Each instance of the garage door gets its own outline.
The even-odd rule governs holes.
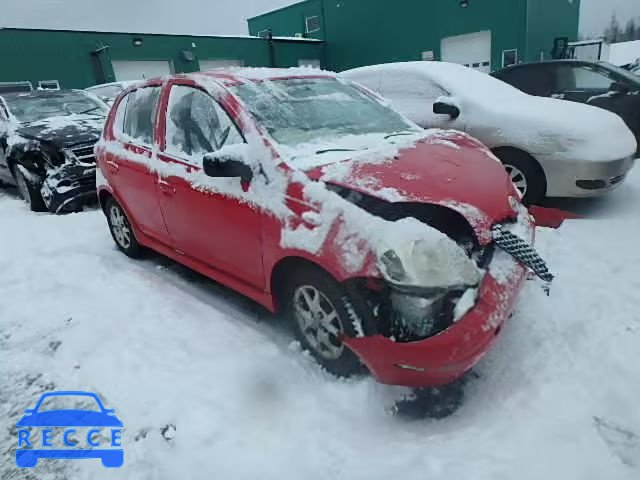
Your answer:
[[[200,67],[200,71],[207,71],[219,68],[232,67],[242,67],[244,64],[243,60],[227,59],[217,59],[215,60],[199,60]]]
[[[112,64],[117,82],[118,81],[122,81],[148,79],[171,74],[171,67],[169,61],[113,61]]]
[[[448,37],[442,39],[441,44],[442,60],[446,62],[457,63],[488,73],[491,71],[491,31],[483,31],[470,34]]]

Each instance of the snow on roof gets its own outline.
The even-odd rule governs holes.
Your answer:
[[[384,71],[387,76],[394,74],[398,76],[400,81],[405,84],[412,79],[406,73],[416,72],[430,79],[451,94],[456,95],[471,95],[476,94],[488,97],[522,96],[522,92],[511,86],[484,73],[462,65],[452,63],[435,61],[415,61],[413,62],[402,62],[377,65],[350,70],[342,73],[345,78],[358,81],[358,73],[363,72],[373,73],[377,70]]]
[[[621,66],[629,64],[640,58],[640,40],[634,40],[636,41],[623,42],[610,45],[610,51],[609,62],[617,66]]]
[[[205,72],[196,73],[198,75],[204,75],[216,77],[226,77],[225,80],[245,80],[256,81],[283,78],[298,77],[335,77],[335,73],[310,67],[275,68],[249,67],[225,67]]]

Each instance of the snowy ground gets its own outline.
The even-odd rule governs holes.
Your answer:
[[[636,168],[629,181],[605,200],[565,203],[591,218],[569,222],[559,231],[539,231],[539,248],[558,275],[549,298],[531,281],[497,346],[478,367],[479,378],[468,385],[465,402],[455,415],[444,420],[409,420],[386,412],[393,391],[367,378],[340,382],[324,373],[294,347],[289,332],[258,307],[227,290],[161,257],[135,262],[116,251],[100,211],[58,217],[32,214],[10,194],[0,194],[0,477],[4,479],[42,478],[107,479],[189,479],[193,478],[268,479],[524,479],[640,479],[640,287],[638,238],[640,233],[640,168]],[[98,460],[71,461],[43,460],[33,469],[19,469],[14,465],[15,425],[25,408],[32,408],[42,392],[53,390],[95,390],[124,423],[125,464],[121,470],[104,469]]]

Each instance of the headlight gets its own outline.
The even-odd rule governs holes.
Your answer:
[[[391,280],[397,282],[402,282],[406,277],[406,271],[400,258],[394,250],[388,250],[381,256],[380,260],[383,266],[384,270],[384,274]]]

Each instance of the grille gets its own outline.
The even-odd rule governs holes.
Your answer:
[[[611,178],[609,182],[611,186],[612,185],[615,185],[621,182],[625,179],[626,175],[627,174],[622,174],[624,175],[621,175]]]
[[[495,225],[492,227],[493,237],[496,245],[508,253],[525,266],[531,270],[541,279],[546,282],[552,282],[554,277],[550,272],[545,262],[535,250],[535,249],[519,237],[508,231],[501,225]]]
[[[95,164],[96,160],[94,149],[94,144],[89,144],[91,145],[86,145],[75,148],[71,150],[79,162],[79,163],[84,164],[90,165]]]

